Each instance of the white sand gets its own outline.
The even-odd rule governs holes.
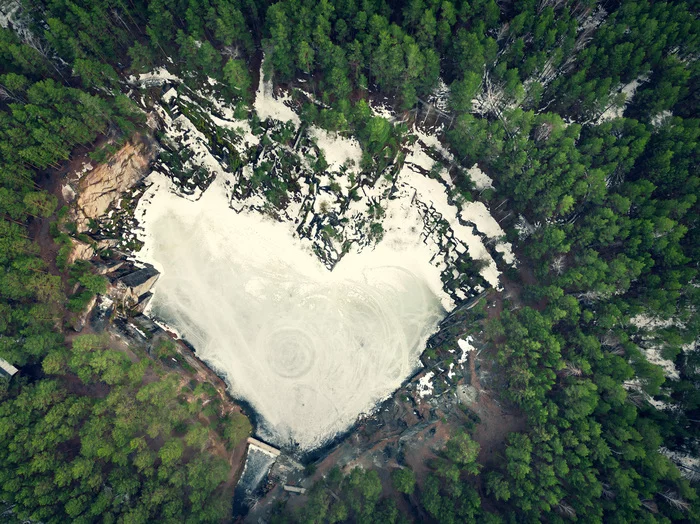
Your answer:
[[[297,441],[302,449],[312,449],[350,426],[359,414],[372,410],[376,403],[390,394],[419,366],[418,356],[444,313],[433,286],[439,285],[439,275],[420,242],[383,241],[375,250],[347,255],[331,274],[292,234],[291,226],[271,221],[257,214],[234,213],[229,207],[224,187],[225,173],[220,175],[198,201],[187,201],[171,193],[168,178],[154,172],[149,181],[154,182],[137,208],[137,217],[142,217],[144,247],[138,258],[153,264],[162,272],[149,312],[174,327],[196,347],[198,355],[227,378],[233,393],[248,400],[263,417],[262,435],[277,446]]]

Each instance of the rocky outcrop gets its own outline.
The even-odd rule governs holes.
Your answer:
[[[74,320],[73,325],[73,329],[77,332],[81,332],[85,326],[97,302],[98,295],[96,295],[91,298],[86,307],[84,311]]]
[[[73,264],[76,260],[89,260],[93,257],[95,252],[93,247],[89,244],[75,239],[72,239],[73,249],[71,253],[68,258],[67,263],[69,265]]]
[[[158,271],[152,266],[148,264],[141,268],[134,267],[131,263],[120,268],[114,275],[112,279],[113,289],[112,296],[117,302],[122,304],[128,308],[136,308],[137,311],[143,311],[150,300],[151,296],[150,290],[158,279],[159,275]]]
[[[117,247],[119,243],[119,239],[113,239],[109,238],[111,239],[101,239],[96,241],[97,247],[98,249],[102,250],[109,249],[113,249]]]
[[[140,135],[136,135],[114,155],[105,163],[98,166],[87,173],[79,180],[77,190],[78,196],[76,202],[75,215],[78,231],[82,232],[88,229],[89,220],[98,218],[104,215],[112,205],[116,203],[124,192],[139,182],[147,173],[150,162],[155,158],[156,150],[155,144],[149,139]]]

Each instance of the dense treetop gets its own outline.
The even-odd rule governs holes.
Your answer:
[[[147,364],[128,362],[90,337],[66,346],[60,324],[66,307],[77,309],[102,286],[87,267],[72,267],[70,277],[79,290],[68,303],[61,278],[41,257],[26,228],[35,220],[56,216],[56,202],[36,181],[69,158],[73,150],[106,136],[118,144],[142,125],[143,116],[126,95],[125,77],[164,65],[196,85],[208,76],[219,80],[233,100],[248,104],[262,52],[266,76],[289,87],[302,78],[323,104],[305,106],[302,118],[356,134],[367,151],[388,165],[399,152],[403,129],[371,115],[367,100],[378,94],[389,97],[408,120],[443,81],[450,92],[442,137],[464,169],[476,163],[494,179],[495,196],[522,217],[519,235],[513,222],[505,229],[533,278],[522,283],[524,307],[489,322],[487,332],[498,353],[506,399],[527,415],[528,430],[510,435],[505,453],[497,465],[481,469],[475,459],[478,450],[468,434],[456,434],[421,486],[408,470],[392,477],[394,488],[437,522],[523,522],[585,520],[593,522],[692,522],[700,519],[696,471],[680,468],[658,449],[697,457],[700,413],[698,337],[698,263],[700,256],[698,149],[698,7],[692,2],[497,1],[263,0],[26,0],[13,18],[14,28],[0,31],[0,357],[28,370],[24,379],[4,385],[0,410],[0,500],[15,509],[11,516],[47,522],[107,520],[213,520],[226,513],[215,493],[225,469],[199,445],[209,428],[198,423],[178,399],[183,390],[166,378],[149,384],[144,380]],[[307,521],[398,521],[398,507],[383,499],[374,473],[355,471],[345,477],[337,472],[312,491],[306,512],[279,517]],[[677,366],[679,378],[670,378],[645,358],[644,349],[653,345]],[[106,395],[76,395],[77,382],[88,388],[104,383]],[[650,331],[630,321],[638,316],[666,321]],[[471,182],[457,169],[454,184],[472,198]],[[185,451],[198,450],[182,468]],[[56,239],[70,243],[69,230]],[[485,489],[475,489],[477,474]]]

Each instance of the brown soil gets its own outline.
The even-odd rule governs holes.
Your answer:
[[[207,382],[215,387],[221,400],[221,417],[234,413],[245,414],[239,405],[235,404],[227,392],[226,383],[208,367],[197,358],[189,347],[180,341],[176,340],[178,353],[187,363],[195,369],[194,377],[188,374],[182,376],[182,382],[189,382],[192,378],[203,383]],[[247,447],[247,440],[243,439],[229,452],[219,439],[213,449],[215,454],[226,459],[232,467],[227,480],[219,489],[232,494],[240,476],[245,462]]]
[[[502,453],[505,449],[507,436],[511,433],[526,430],[526,419],[520,413],[506,409],[489,393],[482,393],[478,402],[473,408],[480,420],[475,429],[473,437],[480,445],[480,450],[478,462],[484,466],[493,466],[502,457]]]

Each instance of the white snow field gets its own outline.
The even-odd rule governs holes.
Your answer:
[[[499,269],[485,244],[486,239],[504,254],[506,264],[515,263],[504,233],[483,204],[450,201],[454,189],[445,167],[455,161],[436,136],[413,129],[418,140],[410,146],[395,179],[380,177],[349,196],[353,184],[358,185],[363,150],[356,139],[308,126],[293,145],[267,140],[245,120],[236,120],[234,109],[208,92],[194,92],[182,86],[168,90],[155,108],[165,136],[164,143],[172,151],[188,151],[182,170],[204,169],[213,181],[206,190],[176,185],[169,165],[157,166],[149,179],[150,187],[140,199],[135,215],[141,226],[136,232],[145,245],[133,256],[162,272],[146,314],[168,326],[193,345],[198,355],[227,380],[232,394],[250,403],[260,417],[257,435],[276,445],[311,451],[351,427],[361,414],[371,412],[421,366],[419,357],[446,312],[483,290],[482,284],[500,289]],[[243,190],[261,165],[276,177],[281,156],[300,159],[287,173],[296,178],[287,193],[288,204],[271,218],[263,187],[246,194]],[[271,119],[278,130],[282,121],[300,125],[287,93],[274,94],[271,81],[260,82],[253,108],[261,119]],[[203,129],[237,129],[239,138],[231,143],[244,167],[230,173],[228,163],[214,153]],[[318,148],[329,167],[319,174],[309,166]],[[166,109],[181,103],[200,117],[199,127],[183,113]],[[482,268],[459,269],[464,260],[485,261]],[[378,244],[370,228],[377,221],[383,230]],[[168,72],[157,71],[151,76],[166,77]],[[336,234],[327,236],[325,226]],[[427,383],[422,395],[430,394]]]
[[[260,435],[279,446],[296,444],[304,450],[315,448],[351,426],[361,413],[370,412],[378,402],[392,393],[420,364],[418,358],[444,312],[438,297],[441,292],[439,274],[421,244],[381,243],[374,251],[347,254],[331,273],[296,237],[290,227],[255,213],[237,213],[229,208],[225,185],[226,174],[220,174],[197,202],[174,195],[168,177],[154,172],[149,179],[152,184],[138,206],[145,244],[138,258],[154,264],[162,273],[148,313],[173,327],[196,348],[198,356],[227,378],[233,394],[246,399],[262,417]]]

